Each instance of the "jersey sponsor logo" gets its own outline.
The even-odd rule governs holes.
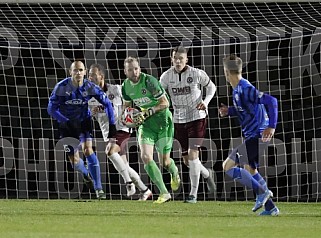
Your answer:
[[[193,82],[193,78],[192,77],[188,77],[187,79],[187,83],[192,83]]]
[[[150,98],[146,97],[142,97],[144,98],[138,98],[133,100],[134,104],[138,106],[142,106],[148,104],[152,102]]]
[[[73,100],[69,100],[65,101],[65,104],[70,105],[81,105],[86,104],[86,101],[84,101],[81,99],[71,99]]]
[[[191,93],[191,89],[190,86],[184,86],[186,87],[176,88],[172,88],[172,92],[175,96],[180,95],[186,95]]]

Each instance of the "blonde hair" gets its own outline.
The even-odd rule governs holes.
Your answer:
[[[233,54],[226,56],[223,60],[223,64],[226,69],[232,74],[241,74],[242,72],[242,66],[243,64],[242,59]]]
[[[140,64],[139,59],[140,58],[136,57],[128,56],[124,61],[124,66],[125,68],[126,64],[133,63],[131,62],[137,61],[138,64]]]

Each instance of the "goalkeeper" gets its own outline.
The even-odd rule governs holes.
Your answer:
[[[76,170],[83,174],[84,181],[89,188],[94,188],[98,199],[105,199],[106,196],[102,188],[99,162],[92,148],[92,129],[91,116],[88,107],[88,101],[93,97],[99,101],[106,108],[106,112],[109,118],[110,126],[109,137],[113,137],[116,131],[115,125],[115,121],[112,104],[101,89],[90,81],[84,79],[86,72],[84,64],[80,61],[76,61],[72,63],[69,71],[71,76],[59,82],[55,87],[50,97],[47,110],[49,114],[58,121],[59,125],[60,138],[66,138],[64,148],[70,161],[75,169]],[[79,155],[78,148],[80,144],[87,160],[89,172],[88,171]],[[76,142],[68,138],[68,142],[66,137],[77,138]]]
[[[135,185],[140,191],[139,201],[144,201],[151,197],[152,193],[142,181],[140,177],[136,171],[130,167],[125,154],[125,146],[131,134],[131,130],[125,126],[118,120],[116,124],[117,133],[115,135],[115,143],[108,138],[109,130],[109,119],[103,109],[103,106],[93,97],[89,102],[89,107],[93,115],[98,122],[102,132],[103,136],[105,142],[109,142],[106,147],[106,154],[126,183],[127,196],[132,196],[136,193]],[[100,87],[106,94],[113,104],[114,112],[115,117],[119,117],[122,110],[121,85],[114,85],[105,83],[105,68],[99,64],[94,64],[90,66],[88,79]]]
[[[245,139],[243,143],[232,151],[228,157],[223,163],[223,169],[227,175],[234,179],[238,179],[240,183],[254,190],[257,196],[255,205],[252,209],[253,213],[265,205],[265,210],[260,213],[260,215],[279,215],[279,210],[274,204],[271,198],[273,194],[268,188],[264,179],[257,170],[259,159],[268,145],[275,132],[277,122],[278,108],[277,100],[271,96],[258,91],[250,82],[242,77],[242,60],[234,55],[231,55],[224,58],[223,64],[226,79],[233,88],[233,102],[234,106],[228,107],[222,104],[219,109],[219,113],[221,117],[230,116],[237,116],[240,122]],[[244,169],[238,166],[242,166],[246,169]]]
[[[180,180],[177,167],[174,162],[170,157],[170,153],[172,148],[174,130],[172,120],[172,115],[169,109],[169,104],[164,90],[157,79],[150,75],[141,72],[138,58],[131,57],[127,57],[124,62],[124,72],[127,77],[122,86],[122,93],[125,107],[129,107],[133,106],[141,108],[142,112],[136,114],[133,119],[139,127],[138,130],[138,140],[141,153],[141,157],[145,165],[144,168],[151,179],[156,185],[161,193],[155,203],[161,204],[171,199],[171,196],[166,187],[163,181],[162,175],[160,170],[153,159],[154,144],[157,150],[159,158],[164,168],[168,170],[171,176],[171,187],[174,192],[179,188]]]

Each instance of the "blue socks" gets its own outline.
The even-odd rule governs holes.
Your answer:
[[[95,153],[92,153],[92,154],[87,157],[86,156],[89,172],[90,170],[90,173],[94,182],[94,189],[96,190],[100,190],[102,189],[101,178],[100,171],[100,167],[99,162]]]
[[[74,169],[79,172],[83,174],[83,176],[87,176],[88,175],[88,171],[84,164],[84,161],[80,158],[79,162],[77,164],[73,164]]]
[[[261,185],[265,190],[268,189],[267,186],[266,182],[262,176],[258,173],[254,175],[253,174],[253,178],[257,181],[258,181],[259,185],[260,183]],[[265,206],[265,210],[268,211],[269,211],[275,207],[275,205],[272,200],[271,198],[266,202]]]
[[[226,171],[226,174],[230,176],[231,178],[236,179],[242,184],[248,187],[248,188],[252,188],[256,194],[261,194],[265,192],[265,190],[262,185],[258,183],[258,181],[254,179],[250,173],[246,170],[242,168],[236,167],[234,167]]]

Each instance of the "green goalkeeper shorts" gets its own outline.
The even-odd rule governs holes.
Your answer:
[[[170,153],[172,149],[174,132],[174,128],[171,117],[169,117],[166,121],[166,125],[160,126],[160,124],[152,125],[150,124],[152,123],[145,123],[138,128],[138,141],[140,145],[143,144],[155,145],[156,149],[159,153],[164,154]]]

